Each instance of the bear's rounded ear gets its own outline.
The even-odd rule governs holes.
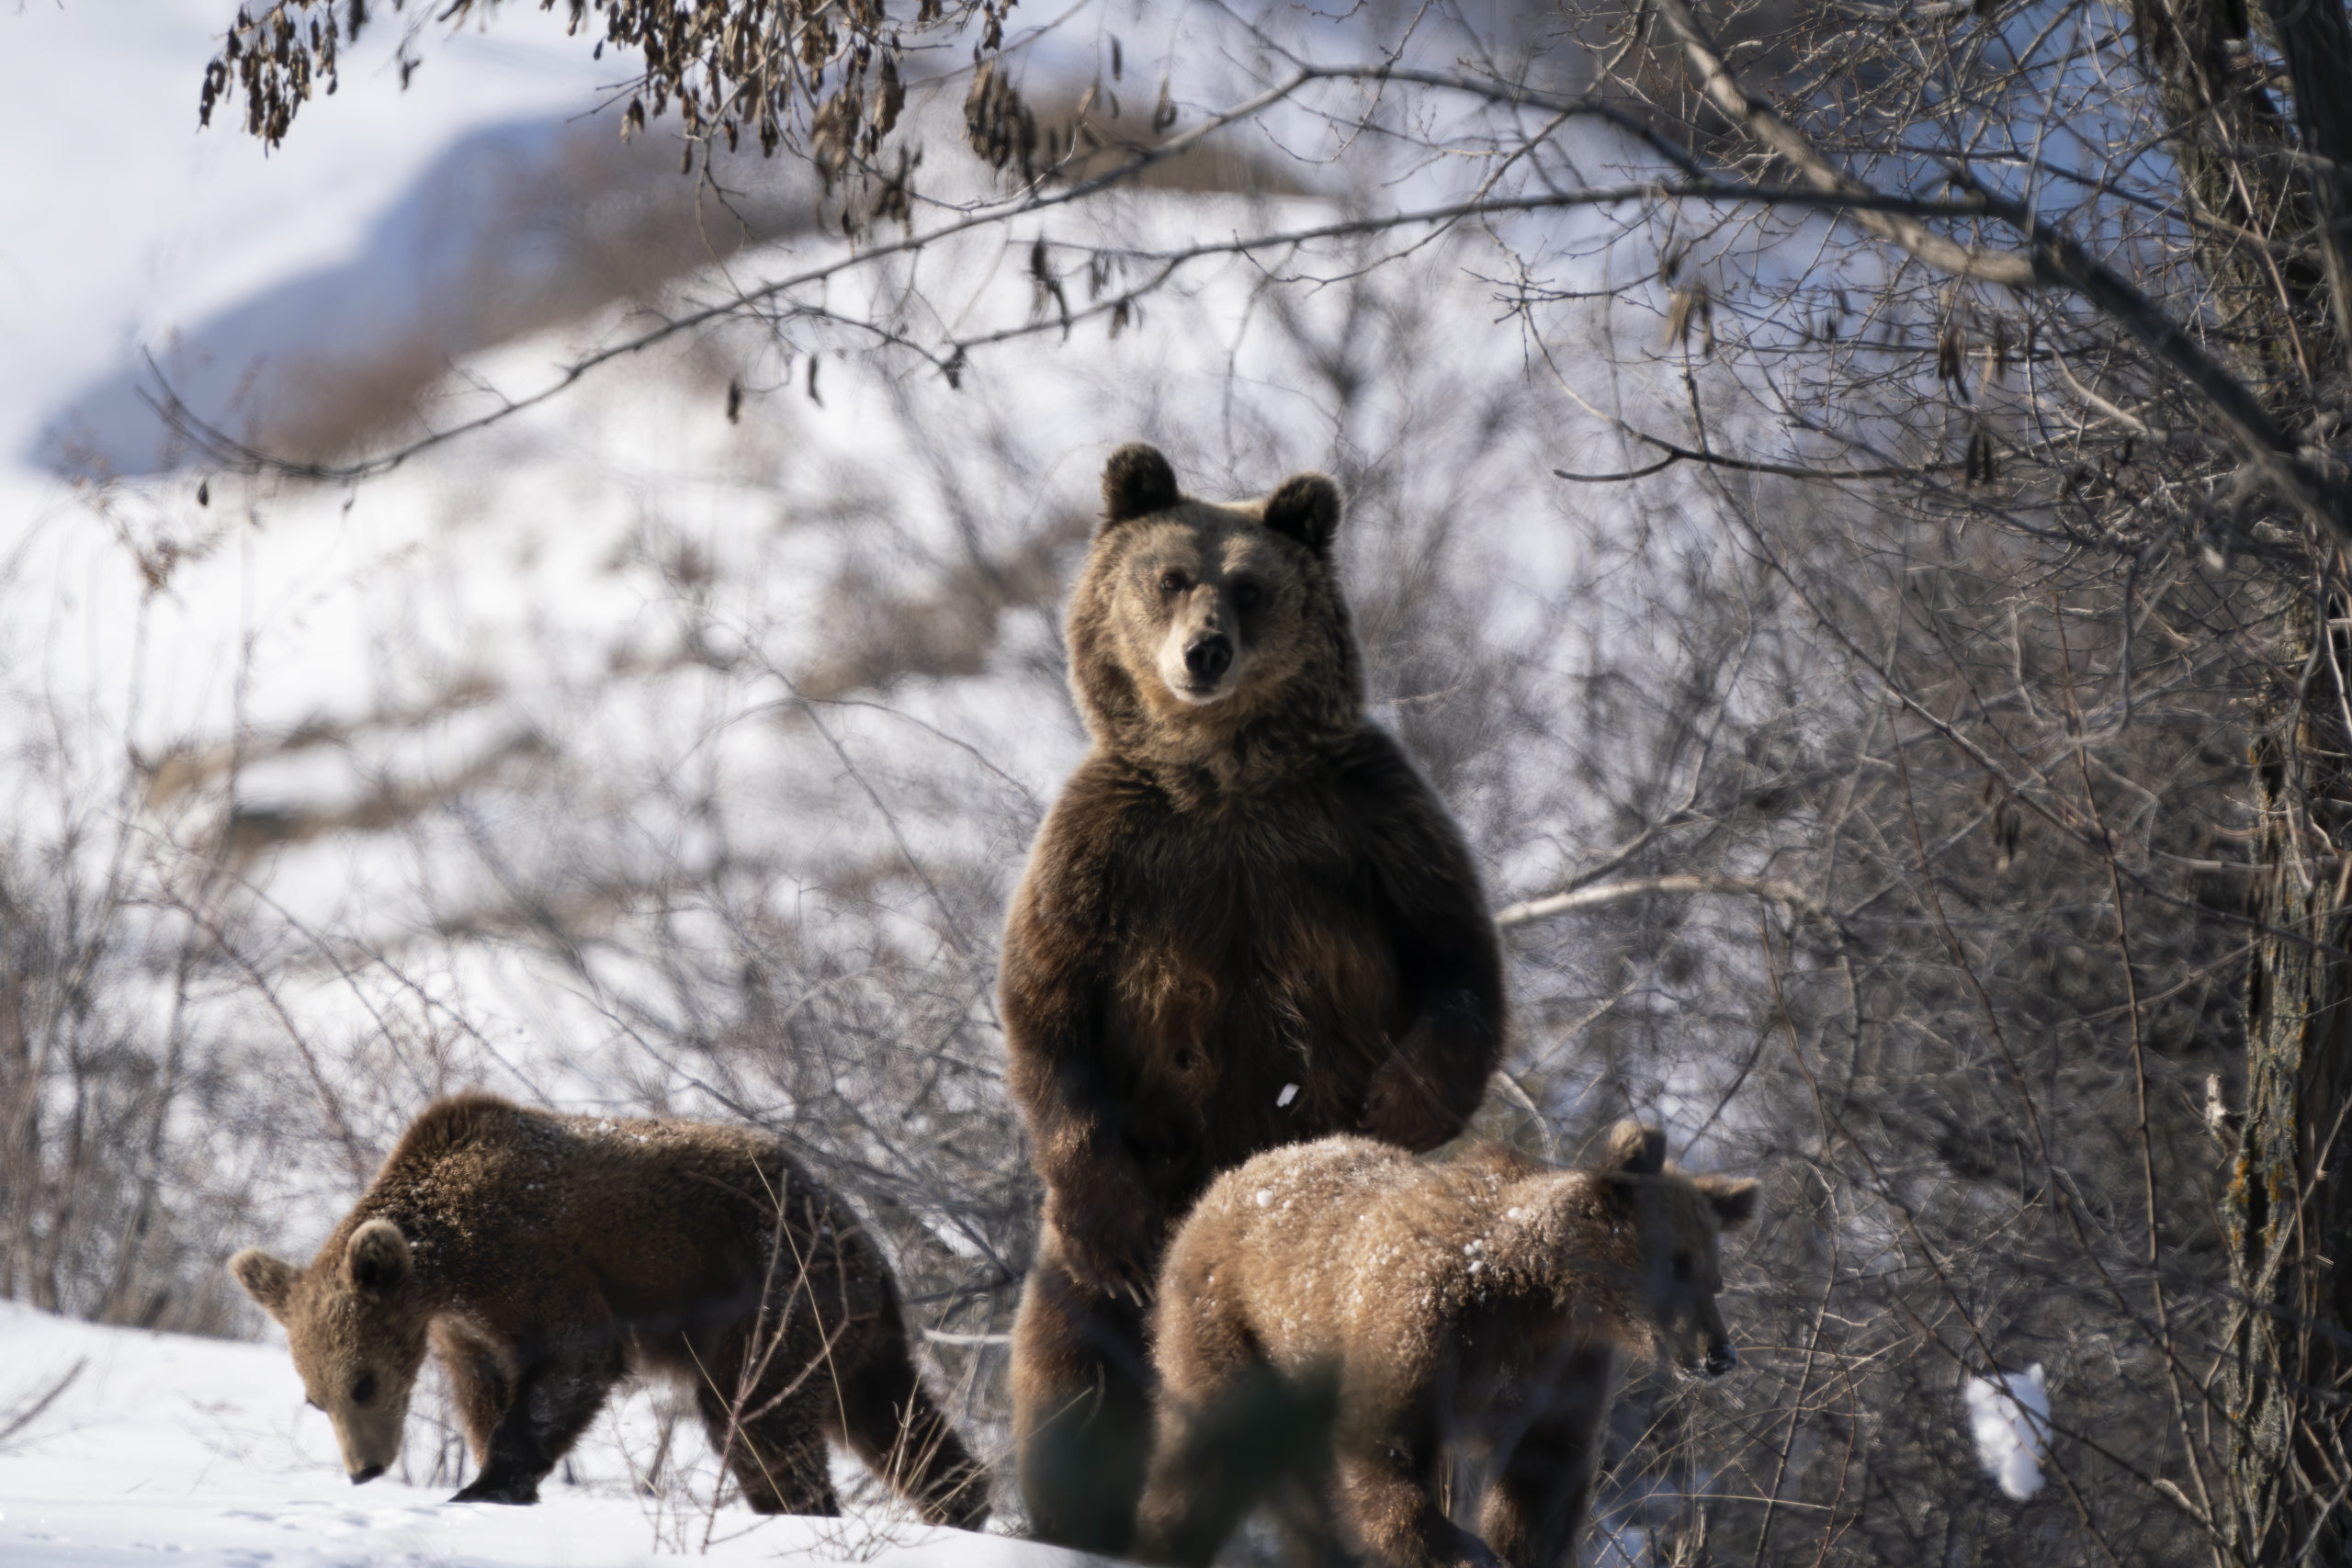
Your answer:
[[[1319,554],[1328,551],[1337,532],[1341,513],[1341,498],[1336,482],[1318,471],[1296,474],[1283,481],[1266,500],[1261,517],[1265,526],[1304,544]]]
[[[1604,1168],[1618,1173],[1639,1176],[1656,1176],[1663,1170],[1666,1154],[1666,1138],[1662,1130],[1629,1120],[1618,1122],[1609,1133],[1604,1154]]]
[[[291,1265],[256,1247],[240,1249],[229,1261],[228,1269],[239,1284],[271,1317],[283,1324],[291,1291],[300,1272]]]
[[[1109,525],[1169,509],[1176,504],[1180,497],[1171,465],[1157,448],[1146,443],[1128,443],[1112,453],[1101,479],[1105,519]]]
[[[1715,1211],[1720,1225],[1726,1229],[1740,1227],[1752,1219],[1758,1207],[1758,1184],[1755,1179],[1727,1178],[1717,1176],[1703,1176],[1694,1179],[1695,1184]]]
[[[363,1292],[379,1295],[390,1292],[406,1280],[413,1266],[409,1246],[400,1230],[390,1222],[379,1218],[368,1221],[353,1233],[345,1247],[346,1272],[353,1286]]]

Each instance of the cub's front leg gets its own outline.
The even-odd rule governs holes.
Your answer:
[[[1389,1568],[1508,1568],[1503,1560],[1476,1537],[1451,1522],[1434,1503],[1435,1457],[1432,1446],[1401,1438],[1390,1443],[1342,1452],[1338,1460],[1337,1492],[1342,1516],[1361,1552]]]
[[[1598,1460],[1597,1422],[1591,1410],[1550,1416],[1532,1424],[1506,1454],[1499,1454],[1479,1519],[1481,1536],[1510,1568],[1560,1568],[1574,1563],[1576,1540],[1588,1516]]]
[[[432,1331],[433,1345],[442,1361],[458,1419],[477,1466],[486,1461],[492,1434],[512,1399],[512,1383],[493,1347],[446,1321],[435,1323]]]
[[[477,1408],[486,1415],[492,1400],[502,1391],[506,1397],[484,1441],[475,1438],[481,1468],[473,1481],[456,1495],[451,1501],[526,1505],[537,1502],[537,1487],[594,1416],[624,1369],[619,1346],[606,1341],[541,1352],[509,1377],[493,1362],[476,1362],[468,1374],[452,1366],[460,1407],[472,1426]]]

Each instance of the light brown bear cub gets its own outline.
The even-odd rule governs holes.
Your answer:
[[[763,1513],[837,1514],[825,1439],[842,1440],[933,1522],[976,1528],[989,1513],[985,1478],[922,1387],[910,1356],[897,1286],[886,1261],[855,1216],[798,1167],[777,1140],[752,1131],[684,1122],[551,1115],[475,1093],[437,1101],[415,1120],[371,1187],[305,1269],[250,1247],[231,1259],[232,1275],[284,1327],[311,1402],[331,1416],[351,1480],[370,1481],[397,1459],[412,1391],[429,1346],[441,1356],[481,1471],[456,1500],[526,1504],[628,1370],[690,1379],[707,1427],[752,1507]]]
[[[1219,1179],[1177,1234],[1160,1277],[1152,1329],[1160,1389],[1154,1458],[1137,1526],[1140,1554],[1159,1561],[1204,1564],[1283,1463],[1308,1471],[1348,1547],[1392,1568],[1501,1563],[1526,1568],[1569,1562],[1586,1514],[1620,1359],[1652,1356],[1677,1371],[1712,1379],[1737,1364],[1714,1300],[1721,1286],[1718,1234],[1752,1217],[1756,1183],[1667,1168],[1660,1132],[1625,1122],[1614,1130],[1600,1169],[1555,1171],[1497,1151],[1450,1166],[1429,1166],[1371,1140],[1342,1136],[1265,1154]],[[1285,1405],[1321,1410],[1329,1449],[1306,1459],[1250,1452],[1250,1427]],[[1447,1520],[1435,1488],[1449,1451],[1484,1457],[1488,1479],[1476,1538]]]
[[[1271,1147],[1345,1132],[1421,1151],[1454,1136],[1479,1104],[1505,1029],[1500,948],[1473,859],[1444,807],[1394,739],[1365,717],[1362,663],[1334,554],[1343,508],[1333,480],[1295,474],[1261,500],[1220,505],[1183,494],[1164,455],[1138,443],[1113,453],[1102,479],[1105,514],[1068,612],[1070,684],[1094,744],[1043,824],[1008,916],[1001,970],[1011,1088],[1025,1116],[1046,1201],[1039,1248],[1013,1330],[1012,1386],[1022,1492],[1037,1536],[1107,1553],[1127,1545],[1151,1441],[1143,1303],[1176,1224],[1216,1175]]]

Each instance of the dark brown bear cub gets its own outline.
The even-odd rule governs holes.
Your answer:
[[[1143,1308],[1171,1227],[1216,1174],[1269,1147],[1347,1131],[1418,1151],[1453,1137],[1478,1105],[1501,1041],[1504,1002],[1498,942],[1475,867],[1449,815],[1394,741],[1364,719],[1359,653],[1332,557],[1341,502],[1329,479],[1295,475],[1261,502],[1220,506],[1183,496],[1159,452],[1135,445],[1114,453],[1102,479],[1106,514],[1069,609],[1069,681],[1094,744],[1043,826],[1008,919],[1001,981],[1013,1089],[1026,1115],[1047,1201],[1039,1253],[1015,1325],[1013,1385],[1023,1493],[1038,1536],[1111,1552],[1127,1542],[1150,1439]]]
[[[1625,1122],[1612,1132],[1607,1161],[1596,1171],[1552,1170],[1497,1151],[1445,1167],[1419,1164],[1394,1148],[1347,1136],[1264,1155],[1219,1179],[1183,1224],[1165,1260],[1152,1326],[1160,1382],[1157,1445],[1140,1517],[1139,1551],[1154,1561],[1203,1564],[1288,1461],[1321,1493],[1347,1548],[1386,1568],[1505,1563],[1510,1568],[1546,1568],[1574,1561],[1621,1357],[1653,1357],[1675,1371],[1713,1378],[1737,1364],[1714,1299],[1721,1286],[1718,1233],[1753,1216],[1756,1183],[1667,1168],[1661,1133]],[[1452,1450],[1487,1456],[1488,1475],[1476,1538],[1450,1522],[1436,1499],[1442,1466]],[[1317,1409],[1324,1440],[1285,1456],[1253,1453],[1237,1412]]]
[[[352,1481],[372,1480],[398,1458],[408,1402],[429,1345],[441,1356],[481,1471],[456,1500],[526,1504],[629,1369],[691,1380],[707,1430],[752,1507],[764,1513],[837,1514],[825,1439],[842,1440],[932,1522],[976,1528],[989,1513],[985,1477],[917,1381],[891,1270],[854,1215],[805,1173],[775,1139],[752,1131],[684,1122],[550,1115],[477,1093],[437,1101],[411,1126],[378,1178],[306,1269],[251,1248],[231,1260],[236,1280],[284,1326],[310,1400],[331,1416]]]

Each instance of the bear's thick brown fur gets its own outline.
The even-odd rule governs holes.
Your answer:
[[[1014,1329],[1013,1386],[1023,1492],[1038,1535],[1110,1552],[1125,1543],[1150,1440],[1142,1309],[1171,1228],[1214,1177],[1264,1149],[1346,1131],[1419,1151],[1453,1136],[1478,1105],[1502,1039],[1504,1010],[1499,948],[1476,869],[1451,817],[1395,742],[1363,717],[1360,657],[1331,553],[1341,502],[1329,478],[1295,475],[1261,502],[1220,506],[1184,497],[1159,451],[1136,444],[1114,453],[1102,478],[1106,514],[1068,613],[1069,678],[1094,744],[1043,825],[1009,916],[1001,977],[1012,1089],[1025,1113],[1046,1195],[1044,1237]]]
[[[234,1277],[284,1326],[311,1401],[331,1416],[353,1482],[369,1481],[398,1458],[408,1401],[429,1345],[441,1356],[481,1471],[458,1500],[526,1504],[629,1369],[690,1380],[706,1426],[752,1507],[764,1513],[837,1514],[825,1438],[844,1443],[932,1521],[974,1528],[989,1513],[985,1477],[921,1386],[909,1349],[898,1289],[888,1264],[854,1213],[800,1168],[777,1140],[753,1131],[685,1122],[552,1115],[474,1093],[436,1101],[412,1124],[374,1183],[306,1269],[251,1248],[231,1260]]]
[[[1756,1183],[1668,1169],[1658,1131],[1622,1123],[1599,1170],[1555,1170],[1496,1151],[1447,1166],[1415,1162],[1393,1147],[1347,1136],[1268,1153],[1219,1179],[1170,1247],[1151,1325],[1159,1386],[1155,1455],[1138,1520],[1139,1554],[1166,1562],[1205,1563],[1241,1515],[1284,1469],[1305,1472],[1347,1548],[1389,1568],[1493,1563],[1541,1568],[1574,1561],[1620,1359],[1652,1356],[1676,1371],[1712,1378],[1737,1364],[1714,1300],[1721,1286],[1718,1232],[1752,1217]],[[1436,1499],[1441,1466],[1452,1453],[1486,1457],[1488,1479],[1476,1538],[1450,1522]],[[1290,1455],[1267,1455],[1250,1431],[1283,1410],[1317,1412],[1321,1427]]]

